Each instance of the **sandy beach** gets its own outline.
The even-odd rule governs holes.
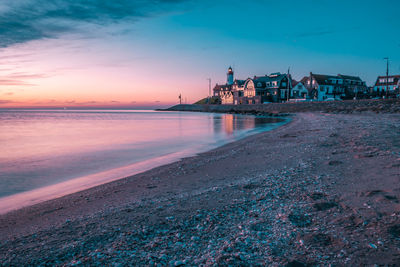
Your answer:
[[[294,114],[292,122],[272,131],[261,133],[204,153],[133,176],[19,210],[0,216],[0,265],[42,265],[72,266],[77,265],[190,265],[270,265],[274,266],[342,265],[351,266],[374,265],[395,265],[400,263],[400,114],[361,112],[356,114],[310,113]]]

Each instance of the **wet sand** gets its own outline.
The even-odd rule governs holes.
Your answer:
[[[346,265],[399,264],[400,257],[400,114],[365,113],[355,114],[298,113],[290,123],[278,129],[249,137],[214,150],[130,177],[16,211],[0,216],[0,262],[4,265],[109,265],[113,264],[162,265],[287,265],[291,266],[314,265]]]

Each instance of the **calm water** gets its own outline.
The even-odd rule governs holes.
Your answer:
[[[123,177],[142,170],[143,166],[152,167],[219,146],[254,133],[274,128],[282,124],[278,119],[238,115],[174,112],[99,110],[82,111],[26,110],[1,110],[0,115],[0,197],[9,196],[14,194],[64,182],[72,179],[96,174],[93,179],[106,179],[114,176]]]

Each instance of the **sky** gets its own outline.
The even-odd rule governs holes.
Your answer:
[[[285,1],[255,0],[242,1],[236,0],[115,0],[111,1],[95,0],[1,0],[0,5],[0,108],[27,107],[160,107],[178,104],[180,93],[184,103],[192,103],[208,95],[208,78],[212,79],[212,85],[226,83],[226,73],[229,66],[234,68],[236,78],[240,79],[277,72],[286,73],[289,67],[293,77],[298,80],[312,72],[322,74],[343,74],[359,76],[371,86],[379,75],[386,74],[386,57],[390,57],[390,74],[400,74],[400,1],[396,0],[346,0],[289,0]]]

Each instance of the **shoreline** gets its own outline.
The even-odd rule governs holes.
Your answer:
[[[27,191],[3,197],[0,197],[0,215],[4,215],[12,211],[38,204],[42,202],[48,201],[90,189],[94,187],[109,183],[137,175],[141,173],[146,172],[155,168],[170,164],[181,160],[188,157],[193,157],[199,154],[212,150],[225,145],[259,133],[276,129],[290,122],[291,118],[286,118],[279,122],[271,122],[266,124],[262,127],[249,130],[245,133],[237,134],[234,140],[224,140],[219,144],[209,144],[197,147],[196,149],[193,147],[187,148],[181,151],[170,153],[146,160],[140,161],[129,165],[103,171],[71,179],[55,184],[37,188]]]
[[[70,265],[75,263],[88,264],[124,263],[161,264],[273,264],[282,265],[297,262],[305,264],[393,264],[400,259],[398,252],[400,233],[400,185],[399,181],[400,151],[398,124],[400,118],[398,114],[361,114],[357,115],[306,113],[298,113],[291,122],[274,130],[256,134],[201,154],[136,175],[0,216],[0,261],[6,264],[41,264]]]

